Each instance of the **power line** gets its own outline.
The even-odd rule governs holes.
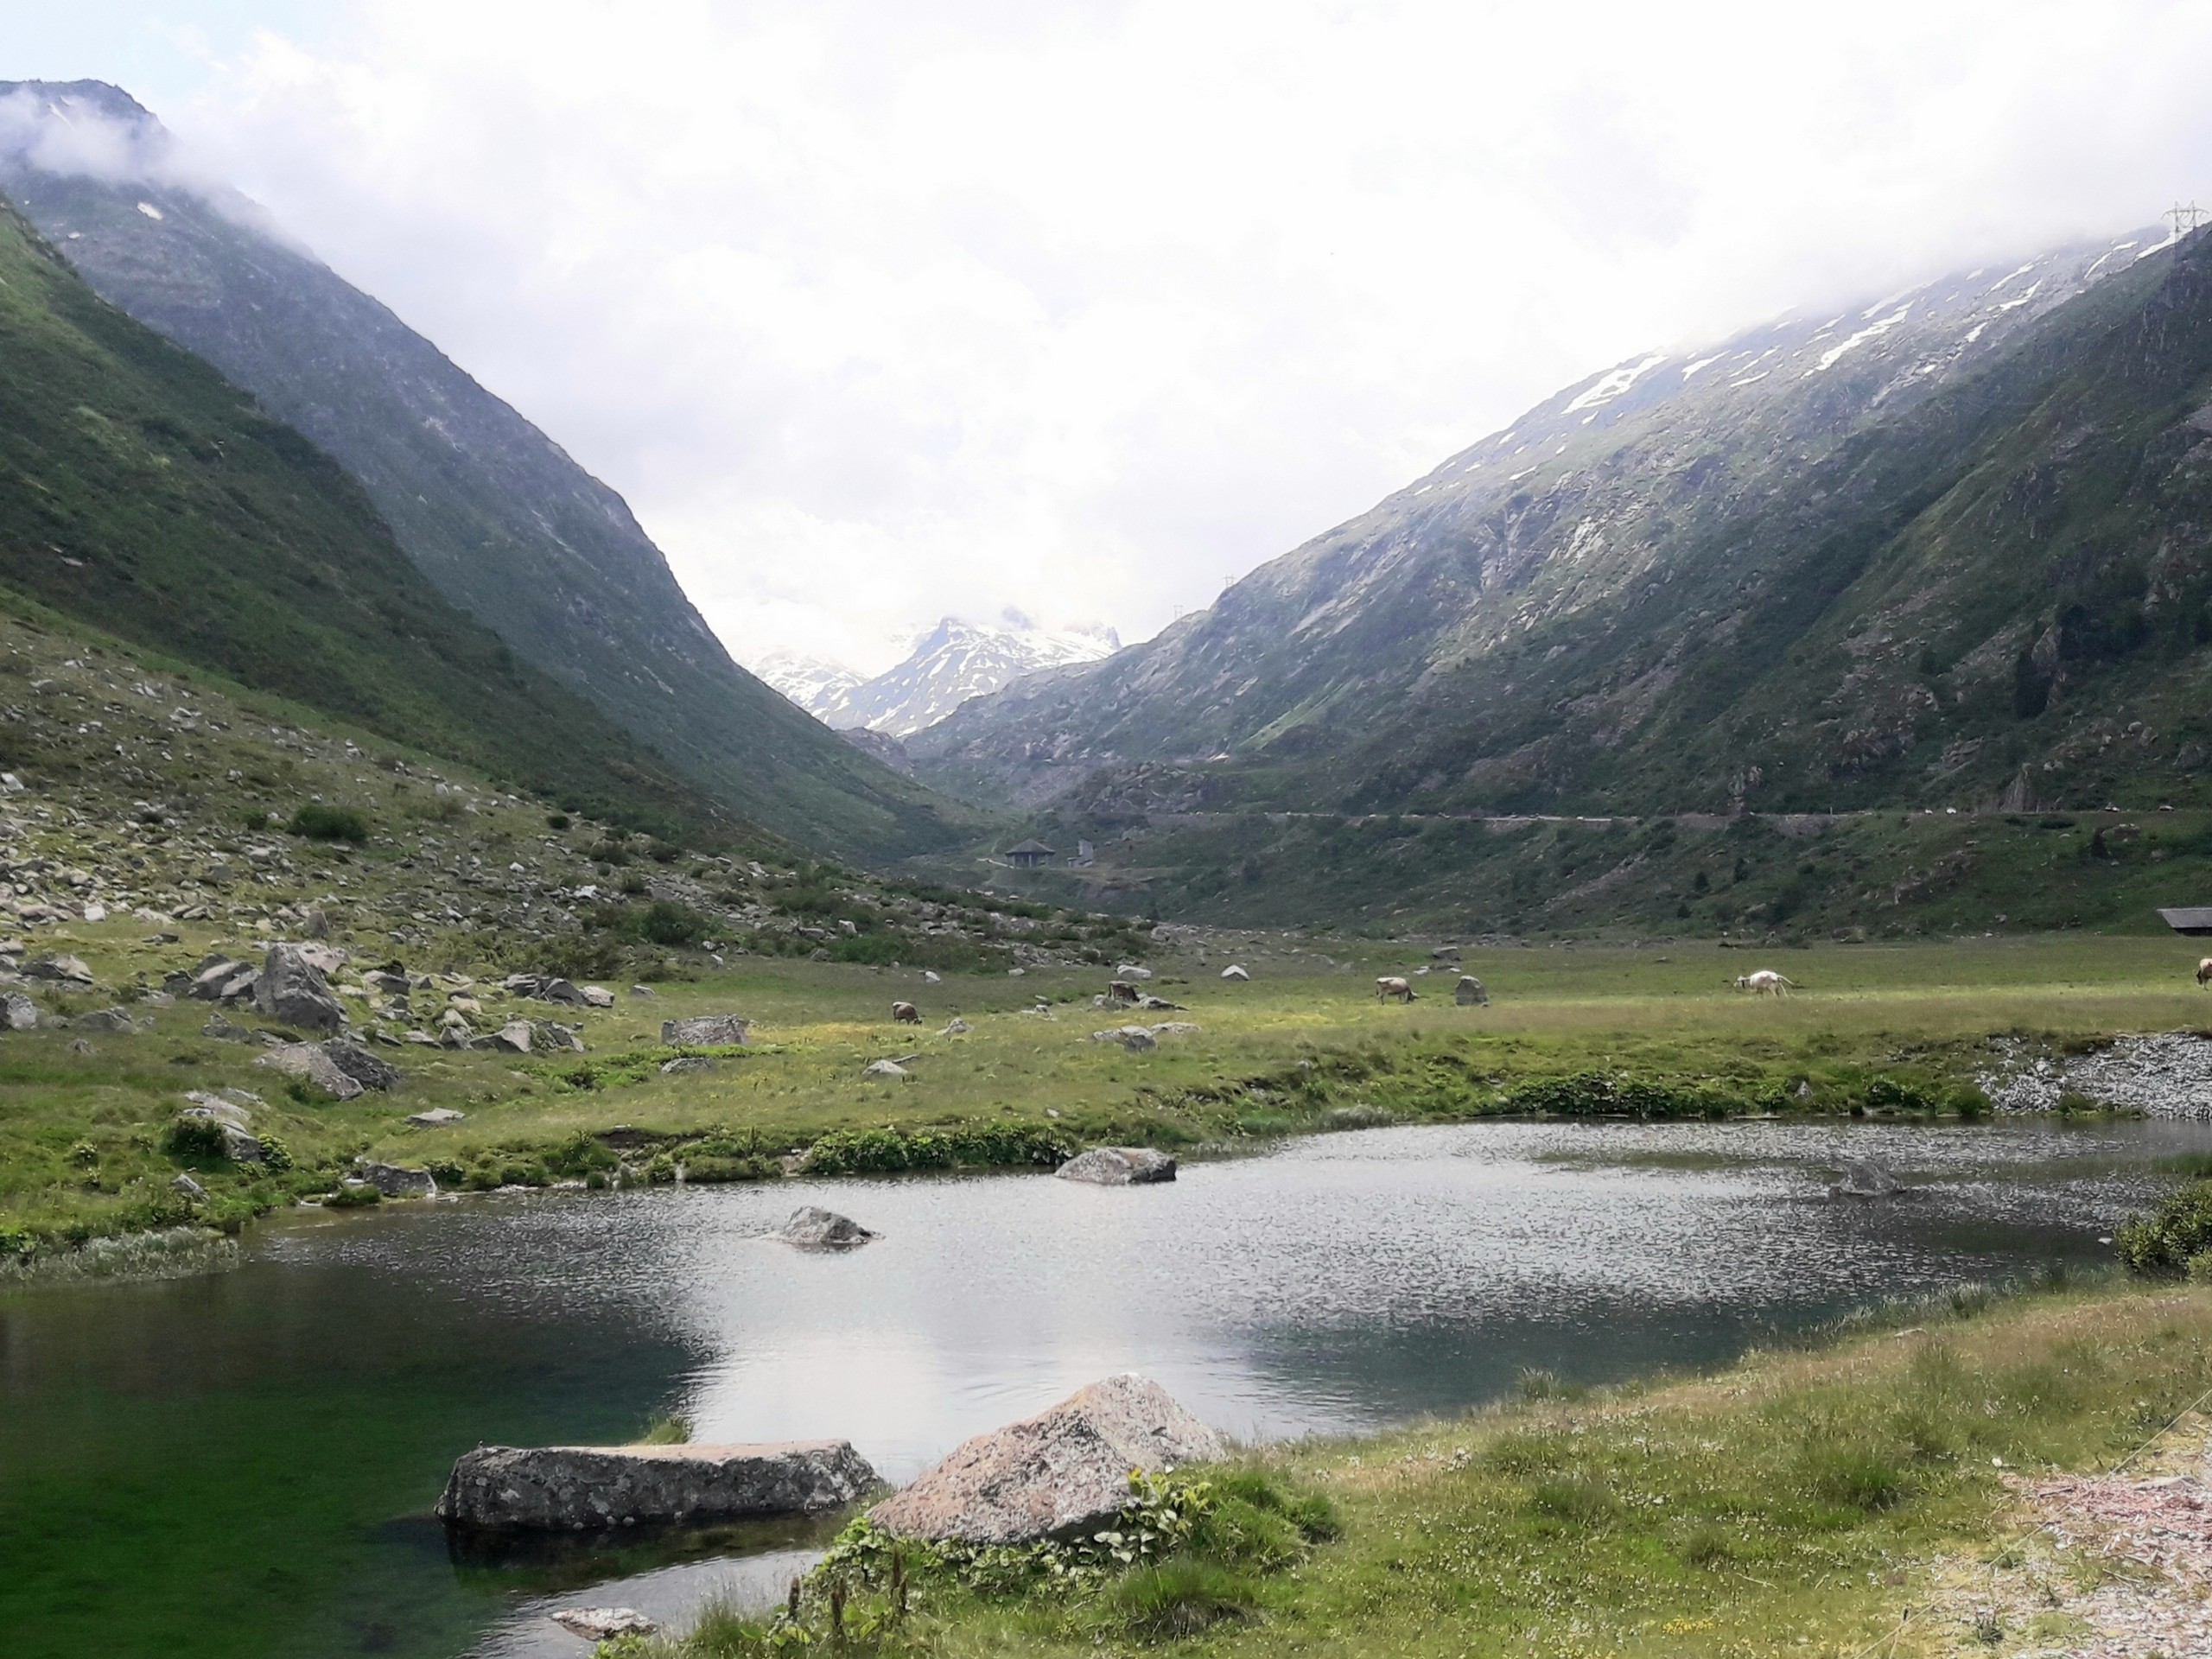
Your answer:
[[[2178,203],[2161,215],[2173,220],[2176,237],[2193,232],[2212,218],[2212,210],[2202,209],[2193,201],[2184,206]]]

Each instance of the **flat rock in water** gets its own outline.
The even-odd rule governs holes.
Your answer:
[[[1834,1190],[1843,1196],[1873,1198],[1892,1196],[1900,1190],[1897,1183],[1885,1167],[1871,1160],[1848,1160],[1844,1164],[1843,1178]]]
[[[364,1092],[363,1085],[340,1069],[333,1058],[320,1047],[311,1044],[297,1043],[279,1046],[256,1058],[253,1065],[270,1067],[289,1076],[306,1082],[341,1101],[354,1099]]]
[[[1181,1407],[1154,1382],[1126,1373],[1090,1385],[1041,1414],[968,1440],[933,1469],[868,1512],[876,1524],[899,1535],[991,1544],[1019,1544],[1087,1531],[1113,1518],[1130,1497],[1128,1477],[1134,1469],[1149,1472],[1224,1458],[1229,1449],[1219,1433]]]
[[[481,1446],[456,1460],[436,1512],[453,1525],[497,1530],[582,1530],[636,1523],[680,1522],[700,1524],[750,1516],[820,1512],[849,1505],[878,1481],[873,1468],[844,1440],[818,1440],[773,1443],[523,1448]]]
[[[784,1242],[803,1249],[846,1249],[863,1244],[880,1236],[845,1217],[810,1205],[795,1211],[778,1235]]]
[[[1151,1148],[1101,1147],[1089,1149],[1060,1166],[1055,1172],[1058,1178],[1097,1185],[1112,1185],[1166,1182],[1176,1179],[1177,1164],[1173,1157]]]
[[[664,1021],[661,1030],[661,1042],[667,1046],[741,1046],[747,1043],[750,1021],[742,1017],[727,1014],[696,1016]]]
[[[567,1609],[552,1613],[550,1618],[574,1635],[597,1643],[626,1635],[652,1635],[658,1630],[657,1623],[636,1609],[624,1607]]]

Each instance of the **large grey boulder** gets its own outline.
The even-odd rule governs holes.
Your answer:
[[[899,1535],[991,1544],[1019,1544],[1086,1532],[1111,1519],[1130,1498],[1128,1475],[1222,1459],[1229,1448],[1219,1433],[1184,1408],[1154,1382],[1128,1373],[1090,1384],[1041,1414],[972,1439],[910,1485],[871,1509],[870,1519]]]
[[[334,1032],[345,1025],[345,1010],[309,953],[317,948],[277,943],[270,946],[254,992],[257,1007],[263,1014],[283,1024],[313,1030]]]
[[[270,1067],[287,1076],[307,1083],[340,1101],[354,1099],[365,1091],[362,1084],[340,1068],[334,1060],[321,1048],[310,1044],[287,1044],[270,1050],[254,1059],[255,1065]]]
[[[660,1031],[663,1046],[740,1046],[747,1044],[750,1021],[733,1014],[694,1016],[664,1021]]]
[[[26,977],[73,985],[90,985],[93,981],[93,973],[82,959],[73,955],[49,955],[29,961],[21,970]]]
[[[1462,974],[1459,979],[1455,990],[1455,1003],[1459,1006],[1487,1006],[1490,1001],[1485,988],[1478,976]]]
[[[29,996],[19,992],[9,992],[0,997],[0,1028],[14,1031],[29,1030],[36,1027],[39,1019],[37,1006]]]
[[[322,1052],[339,1071],[365,1089],[388,1091],[399,1086],[403,1074],[391,1064],[357,1044],[334,1039],[321,1045]]]
[[[385,1197],[401,1198],[407,1197],[430,1198],[437,1196],[438,1189],[435,1179],[428,1170],[411,1168],[370,1160],[360,1160],[356,1166],[356,1173]]]
[[[810,1205],[796,1209],[777,1236],[785,1242],[804,1249],[842,1249],[862,1245],[880,1236],[848,1217],[818,1206]]]
[[[1176,1178],[1177,1162],[1172,1156],[1150,1148],[1101,1147],[1090,1149],[1061,1165],[1055,1173],[1059,1179],[1103,1185],[1117,1185],[1173,1181]]]
[[[650,1522],[705,1523],[750,1516],[820,1512],[849,1506],[878,1482],[874,1471],[846,1440],[817,1440],[774,1443],[524,1448],[480,1446],[456,1460],[436,1513],[454,1526],[499,1530],[578,1530]]]
[[[77,1016],[73,1023],[77,1029],[98,1033],[129,1033],[137,1029],[134,1020],[126,1008],[115,1007],[93,1011]]]

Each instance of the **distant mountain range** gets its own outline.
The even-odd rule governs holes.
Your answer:
[[[1037,673],[908,741],[922,777],[979,800],[1043,806],[1096,826],[1201,812],[1255,815],[1247,861],[1256,870],[1294,833],[1260,815],[1731,812],[1971,802],[2004,791],[2059,803],[2143,802],[2200,794],[2212,734],[2212,232],[2179,241],[2154,229],[1960,272],[1835,311],[1760,327],[1702,352],[1642,354],[1567,389],[1354,519],[1252,573],[1210,608],[1105,661]]]
[[[906,660],[869,680],[842,666],[804,657],[784,656],[763,661],[758,671],[764,680],[836,729],[863,728],[903,740],[938,722],[972,698],[987,696],[1039,671],[1102,660],[1121,647],[1117,634],[1109,627],[1053,631],[1039,628],[1018,611],[1007,611],[996,625],[976,625],[948,617],[919,638]]]
[[[878,861],[958,841],[975,832],[973,815],[893,772],[803,715],[730,659],[619,496],[371,297],[344,283],[235,192],[185,177],[167,131],[130,96],[104,83],[0,83],[0,187],[105,300],[214,365],[274,416],[303,433],[356,480],[408,558],[446,598],[498,634],[518,658],[571,688],[728,809],[815,848]]]

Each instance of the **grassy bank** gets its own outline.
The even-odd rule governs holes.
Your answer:
[[[1753,959],[1706,945],[1470,950],[1465,965],[1491,988],[1490,1007],[1454,1007],[1449,974],[1414,978],[1427,994],[1409,1008],[1375,1001],[1374,976],[1424,964],[1425,949],[1245,934],[1196,936],[1157,956],[1151,990],[1182,1010],[1137,1015],[1095,1008],[1102,969],[1048,966],[926,978],[921,969],[747,956],[719,968],[696,950],[677,952],[647,997],[620,985],[616,1007],[575,1011],[505,997],[481,962],[415,995],[419,1012],[457,995],[479,1000],[478,1026],[548,1016],[580,1024],[587,1052],[525,1055],[404,1046],[383,1051],[404,1072],[399,1089],[338,1104],[254,1064],[259,1047],[203,1035],[207,1005],[131,1002],[136,988],[213,950],[257,948],[234,929],[179,924],[175,943],[144,944],[142,923],[120,919],[44,930],[41,945],[81,954],[99,983],[40,1001],[65,1015],[124,1001],[143,1023],[131,1033],[22,1032],[0,1042],[0,1224],[19,1252],[119,1230],[203,1222],[233,1226],[266,1206],[328,1192],[357,1154],[434,1169],[448,1188],[581,1180],[773,1179],[810,1147],[823,1173],[963,1164],[1046,1164],[1071,1147],[1108,1140],[1185,1148],[1386,1121],[1450,1121],[1500,1113],[1720,1115],[1772,1109],[1909,1116],[1978,1110],[1973,1077],[1993,1059],[1992,1037],[2062,1055],[2119,1033],[2175,1029],[2204,1018],[2185,942],[2072,937],[1813,948],[1778,960],[1802,988],[1785,1001],[1746,998],[1728,984]],[[166,1135],[187,1090],[252,1090],[256,1128],[283,1141],[293,1167],[270,1172],[176,1152]],[[664,1074],[664,1018],[734,1010],[754,1020],[753,1044],[699,1069]],[[1091,1036],[1131,1018],[1195,1025],[1136,1053]],[[405,1120],[434,1106],[464,1112],[461,1123],[423,1129]],[[906,1061],[904,1083],[862,1076],[880,1058]],[[891,1023],[893,999],[918,1005],[920,1027]],[[209,1194],[190,1201],[170,1185],[185,1169]],[[1217,977],[1230,959],[1250,969],[1249,984]],[[373,1021],[368,999],[350,998],[357,1020]]]
[[[1536,1377],[1508,1405],[1367,1440],[1272,1449],[1212,1478],[1211,1499],[1321,1526],[1199,1526],[1155,1562],[1067,1580],[997,1577],[914,1558],[900,1563],[906,1615],[886,1554],[848,1551],[810,1584],[801,1611],[805,1638],[712,1614],[691,1639],[616,1644],[625,1655],[710,1659],[830,1642],[830,1576],[836,1575],[847,1649],[891,1653],[1046,1655],[1144,1650],[1182,1633],[1207,1652],[1275,1656],[1317,1654],[1618,1656],[1850,1656],[1880,1640],[1898,1655],[1991,1649],[1955,1616],[1927,1614],[1935,1582],[2003,1555],[2020,1521],[2007,1479],[2057,1471],[2100,1471],[2129,1457],[2212,1390],[2212,1291],[2107,1284],[1996,1302],[1966,1294],[1820,1350],[1762,1352],[1713,1377],[1578,1396]],[[2080,1630],[2053,1611],[2012,1637],[2061,1643]],[[2188,1416],[2161,1444],[2201,1453],[2205,1421]],[[2073,1565],[2076,1578],[2107,1572],[2084,1554]]]

